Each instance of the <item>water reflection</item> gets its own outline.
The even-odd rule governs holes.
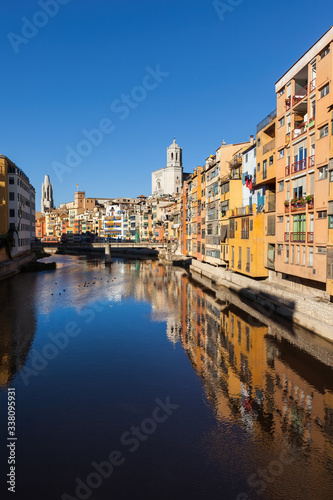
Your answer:
[[[192,498],[235,498],[240,491],[249,492],[249,498],[256,498],[261,487],[248,484],[248,478],[266,466],[286,448],[293,458],[293,467],[285,467],[281,476],[265,483],[267,488],[260,498],[309,498],[328,498],[330,473],[333,461],[333,346],[299,328],[281,325],[274,317],[266,318],[226,290],[220,289],[213,293],[202,284],[193,281],[183,269],[160,265],[158,261],[115,260],[109,268],[99,259],[58,256],[59,269],[55,272],[21,275],[0,283],[0,315],[1,321],[0,354],[1,359],[0,382],[2,387],[11,384],[25,363],[32,344],[38,342],[41,352],[49,330],[62,331],[64,316],[79,321],[76,313],[96,302],[113,307],[105,307],[89,330],[81,325],[83,332],[32,382],[27,393],[20,383],[21,398],[45,399],[49,405],[38,407],[41,417],[62,439],[55,460],[60,464],[72,433],[80,443],[83,435],[88,457],[80,458],[84,451],[73,447],[65,465],[72,470],[73,464],[82,462],[76,473],[72,472],[60,492],[71,491],[73,480],[99,453],[100,448],[111,450],[124,427],[124,419],[128,418],[126,425],[133,425],[133,415],[122,409],[137,408],[143,418],[161,387],[166,387],[186,411],[197,393],[193,378],[199,387],[200,400],[194,398],[193,408],[203,419],[188,413],[181,425],[177,424],[161,444],[167,448],[171,442],[177,451],[180,441],[194,470],[197,464],[211,477],[204,488],[203,478],[190,473],[190,467],[178,460],[178,451],[165,460],[154,447],[155,435],[149,442],[151,457],[147,467],[152,470],[159,461],[161,470],[180,471],[191,480]],[[134,310],[133,302],[138,303],[149,317],[137,316],[138,333],[126,330],[123,318]],[[185,479],[181,476],[165,494],[165,498],[175,498],[174,491],[185,489]],[[103,500],[119,493],[114,479],[105,495],[95,496]],[[105,433],[109,436],[105,414],[115,427],[110,444],[105,442]],[[46,475],[41,487],[47,489],[52,480],[56,488],[56,477]],[[186,378],[189,395],[182,392],[182,378],[175,376],[175,372]],[[32,488],[30,474],[27,467],[25,482],[26,492]],[[63,404],[63,427],[56,424]],[[209,416],[202,411],[202,391]],[[97,415],[99,420],[96,427],[89,424]],[[145,499],[158,498],[148,491]],[[134,498],[132,491],[125,496],[116,498]],[[116,316],[112,314],[117,305],[121,306]],[[128,480],[126,466],[121,473]],[[224,496],[221,485],[229,490]],[[159,340],[152,344],[159,334],[164,340]],[[160,372],[157,366],[160,362],[164,368]],[[154,480],[159,485],[159,471]],[[47,400],[50,389],[53,400]],[[142,463],[138,454],[136,466]],[[185,402],[177,400],[177,393]]]
[[[5,280],[0,283],[0,385],[0,389],[9,386],[16,373],[23,368],[26,359],[32,344],[36,329],[35,298],[36,300],[36,277],[26,275]]]

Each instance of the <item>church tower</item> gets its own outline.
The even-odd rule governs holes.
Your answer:
[[[168,147],[167,152],[167,167],[182,167],[182,149],[176,142],[175,137],[174,140],[172,144]]]
[[[46,208],[47,209],[53,209],[54,207],[53,194],[53,189],[48,175],[45,175],[44,181],[42,184],[41,208],[41,213],[45,213]]]

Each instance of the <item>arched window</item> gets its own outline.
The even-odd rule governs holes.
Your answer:
[[[173,161],[173,153],[171,153],[171,158]]]

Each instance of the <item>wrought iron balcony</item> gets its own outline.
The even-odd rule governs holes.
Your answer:
[[[307,96],[308,92],[309,85],[307,83],[305,86],[296,92],[292,99],[292,102],[293,106],[294,106],[301,101]]]
[[[292,173],[296,173],[300,171],[305,170],[307,167],[307,158],[305,158],[303,159],[298,161],[292,164]]]

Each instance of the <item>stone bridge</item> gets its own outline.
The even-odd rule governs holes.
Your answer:
[[[131,255],[154,256],[166,261],[172,262],[178,260],[184,260],[185,256],[181,255],[177,242],[167,243],[156,243],[143,242],[139,243],[133,242],[90,243],[69,243],[65,244],[61,243],[46,242],[42,242],[32,246],[32,250],[43,250],[49,253],[55,253],[55,252],[68,254],[75,253],[87,254],[97,252],[103,252],[105,255],[105,262],[111,262],[111,255]]]

